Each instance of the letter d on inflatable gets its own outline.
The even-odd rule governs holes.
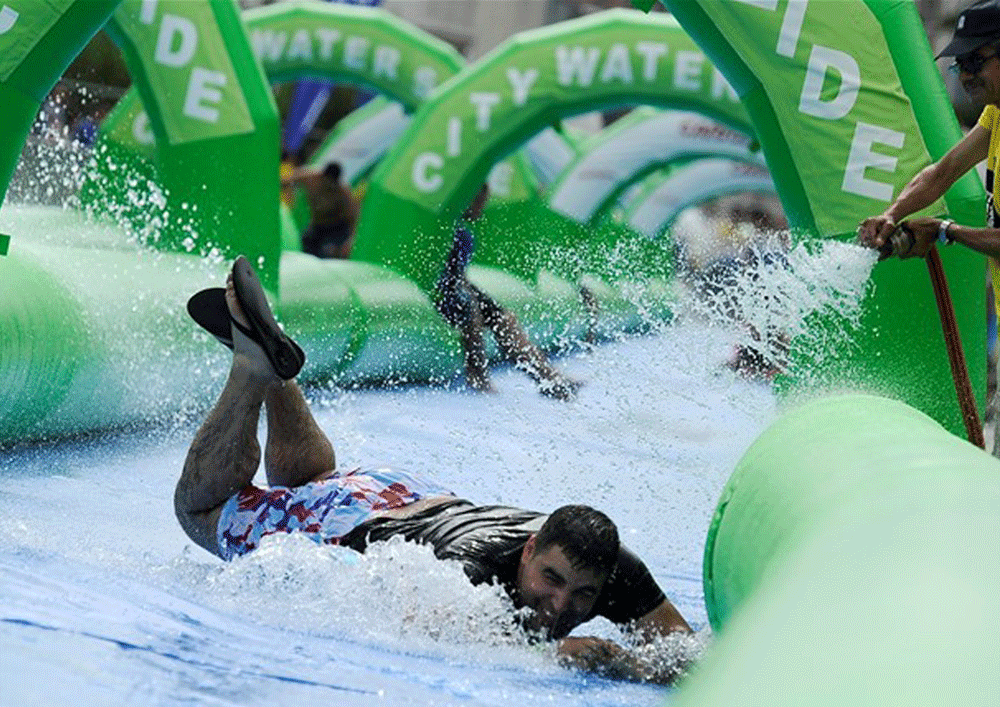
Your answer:
[[[682,685],[675,706],[791,705],[831,706],[997,705],[1000,694],[1000,461],[949,433],[930,418],[903,403],[866,395],[845,395],[816,400],[788,413],[761,435],[742,458],[723,493],[711,525],[706,546],[704,572],[706,604],[717,637],[705,660]]]

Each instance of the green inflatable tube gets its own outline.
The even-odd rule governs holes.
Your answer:
[[[94,429],[96,420],[101,428],[116,427],[162,418],[203,404],[205,390],[211,387],[222,369],[206,364],[206,342],[178,313],[183,312],[187,296],[211,282],[222,282],[225,274],[221,267],[191,256],[161,253],[154,257],[133,249],[108,250],[44,244],[21,238],[16,249],[0,260],[0,280],[8,284],[0,301],[0,325],[5,341],[0,353],[0,443],[72,434]],[[100,287],[94,287],[94,277],[100,277]]]
[[[1000,691],[1000,638],[996,621],[1000,555],[1000,462],[951,434],[926,415],[898,401],[869,395],[844,395],[814,400],[788,413],[766,430],[743,456],[721,496],[706,541],[704,568],[705,601],[717,639],[708,656],[680,690],[677,707],[746,704],[791,705],[994,705]]]
[[[84,222],[78,214],[42,207],[8,210],[13,227],[26,222],[48,237],[18,238],[18,247],[0,261],[0,281],[12,284],[0,299],[0,330],[5,333],[0,362],[0,445],[129,426],[200,410],[210,405],[229,360],[228,352],[184,315],[186,299],[199,289],[224,282],[229,261],[188,254],[152,253],[127,240],[118,229]],[[374,383],[419,383],[447,381],[462,369],[462,357],[456,334],[438,314],[428,295],[411,280],[378,265],[341,260],[321,260],[306,254],[287,251],[280,261],[281,296],[270,293],[282,325],[305,349],[308,359],[299,379],[308,384],[352,386]],[[535,343],[548,349],[583,340],[589,323],[598,336],[637,329],[634,314],[615,305],[615,294],[595,279],[591,284],[596,299],[609,306],[590,324],[575,285],[550,273],[541,273],[534,287],[502,270],[472,265],[468,277],[519,317]],[[668,293],[654,290],[647,295],[664,305],[654,316],[669,317]],[[72,231],[81,245],[65,246],[59,236]],[[98,273],[101,287],[93,287]]]

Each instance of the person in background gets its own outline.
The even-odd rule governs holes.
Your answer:
[[[759,195],[741,194],[712,205],[708,223],[716,222],[715,257],[699,267],[691,261],[684,245],[680,246],[681,271],[697,296],[698,307],[714,320],[733,323],[740,328],[740,339],[726,365],[732,370],[751,380],[772,381],[785,368],[790,339],[778,324],[783,309],[780,286],[773,286],[773,273],[788,268],[787,253],[790,246],[787,224],[776,201]]]
[[[302,236],[302,251],[322,258],[349,258],[353,246],[356,227],[361,208],[349,187],[340,181],[342,170],[338,162],[330,162],[320,170],[307,167],[297,167],[281,180],[282,188],[298,187],[304,190],[310,207],[311,219]]]
[[[459,332],[463,352],[465,373],[468,385],[476,391],[493,392],[483,334],[484,327],[489,329],[494,335],[501,354],[530,376],[542,394],[560,400],[571,400],[576,396],[580,383],[569,378],[553,367],[544,353],[531,342],[514,314],[506,309],[469,281],[466,272],[476,246],[471,224],[479,219],[489,197],[489,187],[484,184],[456,224],[453,243],[445,266],[437,282],[435,293],[435,306],[444,319]]]
[[[735,228],[749,230],[749,236],[738,261],[746,297],[752,301],[743,302],[742,322],[747,332],[748,342],[737,346],[733,357],[728,364],[731,369],[751,379],[771,381],[785,369],[789,345],[789,336],[771,320],[781,311],[781,289],[767,286],[770,271],[789,268],[787,253],[790,247],[786,219],[754,198],[743,203],[737,203],[731,211],[731,218]],[[755,307],[761,313],[755,317],[747,312]]]

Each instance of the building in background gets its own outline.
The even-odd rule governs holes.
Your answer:
[[[452,44],[470,61],[476,60],[516,33],[613,7],[631,7],[629,0],[383,0],[382,7]]]
[[[631,0],[383,0],[382,7],[455,46],[470,61],[475,61],[516,33],[615,7],[632,8]],[[589,113],[563,121],[572,129],[587,133],[595,132],[620,115],[621,110],[607,114]],[[664,11],[661,5],[656,11]]]

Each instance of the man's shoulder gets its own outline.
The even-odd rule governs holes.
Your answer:
[[[603,616],[618,624],[625,624],[642,617],[661,603],[666,597],[643,561],[623,544],[620,544],[618,562],[607,582],[595,608],[595,613]]]
[[[516,578],[517,561],[528,538],[538,530],[545,518],[543,514],[512,507],[496,505],[469,505],[442,515],[423,537],[422,541],[433,545],[436,557],[460,561],[472,584],[491,583],[512,586]]]
[[[997,118],[1000,117],[1000,107],[993,104],[987,104],[982,111],[978,120],[978,124],[991,131],[996,126]]]
[[[530,534],[536,532],[541,526],[547,516],[539,512],[501,505],[470,505],[455,512],[453,519],[455,530],[463,534],[474,533],[503,535],[507,532]]]
[[[454,512],[441,522],[436,531],[442,546],[449,546],[452,551],[463,554],[468,553],[487,555],[503,547],[523,545],[529,536],[540,528],[546,516],[540,513],[502,505],[469,505]]]

